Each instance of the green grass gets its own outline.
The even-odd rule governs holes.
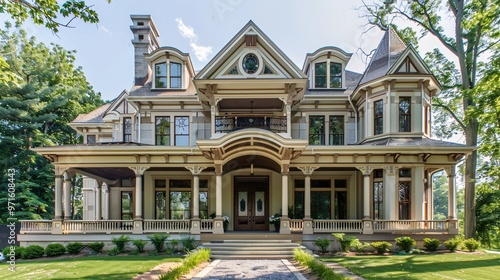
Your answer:
[[[376,255],[364,256],[341,257],[321,258],[325,262],[336,262],[351,269],[355,273],[367,279],[430,279],[434,280],[441,279],[498,279],[500,272],[500,254],[473,254],[451,253],[444,254],[408,255],[374,256]]]
[[[131,279],[135,276],[150,270],[157,265],[166,262],[179,262],[183,260],[177,257],[159,256],[88,256],[90,257],[68,258],[63,258],[51,260],[36,261],[38,260],[28,261],[18,260],[16,263],[16,271],[12,272],[8,270],[9,264],[4,262],[0,264],[0,279],[60,279],[94,279],[98,280],[113,279]]]

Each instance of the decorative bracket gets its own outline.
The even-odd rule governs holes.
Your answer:
[[[308,166],[300,166],[302,167],[297,167],[298,169],[302,171],[304,175],[309,176],[311,176],[314,171],[320,167]]]
[[[193,175],[200,175],[203,170],[207,168],[208,167],[202,166],[188,166],[184,168],[188,169]]]
[[[143,175],[146,170],[149,169],[149,166],[131,166],[133,167],[128,167],[137,175],[135,176]]]
[[[361,171],[364,176],[366,176],[370,175],[374,168],[373,166],[357,166],[356,168]]]

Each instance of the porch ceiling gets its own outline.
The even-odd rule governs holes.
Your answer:
[[[111,181],[119,179],[122,179],[135,178],[135,174],[131,169],[127,168],[120,167],[114,168],[105,167],[101,168],[78,168],[74,170],[78,173],[86,173],[83,175],[87,175],[89,176],[94,175],[98,177],[106,179]]]

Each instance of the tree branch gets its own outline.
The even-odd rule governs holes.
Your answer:
[[[458,117],[448,106],[438,103],[434,103],[431,105],[442,108],[449,112],[450,114],[460,126],[463,130],[465,132],[466,127],[463,123]]]

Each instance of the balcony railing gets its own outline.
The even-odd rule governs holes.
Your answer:
[[[268,130],[277,133],[287,133],[287,117],[281,117],[273,116],[267,117],[216,117],[215,122],[215,133],[228,133],[236,130],[248,128],[258,128]]]

